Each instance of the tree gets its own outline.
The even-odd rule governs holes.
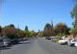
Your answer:
[[[43,30],[44,36],[52,36],[53,34],[53,26],[51,24],[47,23],[44,28],[44,32]]]
[[[26,32],[22,30],[18,29],[15,30],[17,31],[16,34],[19,38],[23,38],[26,37]]]
[[[25,31],[28,31],[28,26],[25,26]]]
[[[0,36],[2,36],[2,27],[0,25]]]
[[[77,27],[77,4],[76,4],[71,13],[71,15],[74,20],[74,27]]]
[[[16,29],[14,25],[12,24],[7,26],[6,25],[3,29],[5,37],[6,36],[9,38],[14,39],[12,38],[17,38],[16,31]]]
[[[10,24],[9,27],[11,27],[15,28],[16,27],[12,24]]]
[[[37,34],[37,37],[43,37],[44,33],[43,31],[39,31]]]
[[[37,31],[36,33],[33,29],[31,32],[32,36],[31,34],[32,37],[36,37],[37,33]]]
[[[72,29],[72,33],[75,34],[77,34],[77,4],[76,4],[73,9],[71,13],[72,18],[74,19],[74,28]]]
[[[55,28],[55,34],[57,35],[58,34],[62,36],[62,35],[69,34],[69,29],[64,23],[60,23],[56,25]]]
[[[2,27],[0,25],[0,34],[2,31]]]

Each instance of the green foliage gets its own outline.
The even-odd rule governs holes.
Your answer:
[[[12,39],[17,38],[31,37],[36,37],[38,35],[42,37],[43,36],[47,36],[47,37],[51,36],[55,36],[53,35],[55,34],[59,36],[62,36],[68,34],[69,29],[68,28],[65,24],[61,23],[57,24],[57,26],[53,27],[53,25],[48,23],[47,23],[44,28],[44,31],[39,32],[37,33],[34,31],[29,31],[27,26],[26,25],[25,30],[20,30],[22,29],[17,28],[12,24],[9,25],[4,27],[3,29],[2,27],[2,31],[3,35],[4,35]]]
[[[77,25],[77,4],[76,4],[73,9],[71,13],[72,18],[74,18],[74,27],[76,27]]]
[[[61,37],[67,35],[64,33],[59,33],[56,35]]]
[[[52,25],[48,23],[47,23],[44,28],[43,35],[46,36],[52,36],[53,34],[53,25]]]
[[[18,29],[16,31],[17,36],[21,38],[26,37],[26,32],[22,30]]]
[[[77,4],[76,4],[73,9],[71,13],[71,14],[73,18],[77,18]]]
[[[37,33],[38,35],[36,36],[43,37],[44,36],[44,32],[41,31]]]
[[[2,31],[2,27],[0,25],[0,35]]]
[[[3,29],[4,34],[2,35],[4,35],[11,39],[18,38],[16,34],[16,30],[15,26],[11,24],[12,25],[5,26]]]
[[[14,28],[16,27],[12,24],[7,26],[6,25],[3,29],[5,37],[6,36],[12,39],[17,38],[18,38],[30,37],[34,36],[36,33],[33,31],[29,31],[27,26],[26,25],[25,30],[22,30],[18,28]]]
[[[25,29],[25,31],[28,31],[28,26],[26,26]]]
[[[11,39],[17,39],[19,37],[15,34],[7,34],[7,37]]]
[[[71,33],[76,34],[77,34],[77,4],[76,4],[73,9],[71,13],[72,17],[73,19],[74,17],[74,27],[71,31]]]
[[[60,23],[56,25],[55,28],[55,34],[60,36],[64,35],[69,34],[69,30],[70,30],[64,23]]]
[[[73,28],[73,30],[72,28],[70,32],[74,34],[75,32],[77,35],[77,28]]]
[[[36,36],[36,32],[32,31],[27,31],[26,34],[27,37],[35,37]]]

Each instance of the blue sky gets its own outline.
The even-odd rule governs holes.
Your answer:
[[[54,25],[54,26],[59,23],[62,22],[66,24],[70,27],[72,27],[72,21],[73,21],[71,17],[70,13],[73,7],[73,3],[72,0],[4,0],[4,2],[2,8],[2,14],[0,15],[2,15],[0,19],[0,24],[1,26],[5,26],[10,24],[14,24],[17,28],[19,24],[19,28],[24,29],[26,25],[28,26],[30,30],[34,30],[37,31],[40,30],[38,29],[43,30],[44,27],[46,23],[49,23],[47,22],[51,23],[52,20]]]

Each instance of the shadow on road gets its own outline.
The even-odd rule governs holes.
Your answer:
[[[11,47],[4,47],[0,48],[0,50],[4,50],[11,49]]]

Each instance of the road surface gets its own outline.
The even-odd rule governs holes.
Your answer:
[[[46,40],[39,38],[38,39],[34,39],[29,41],[29,42],[26,43],[26,42],[23,44],[19,44],[7,49],[2,50],[1,49],[0,54],[77,54],[77,48],[75,47],[71,47],[64,45],[60,45],[56,43],[51,42],[50,40]]]

